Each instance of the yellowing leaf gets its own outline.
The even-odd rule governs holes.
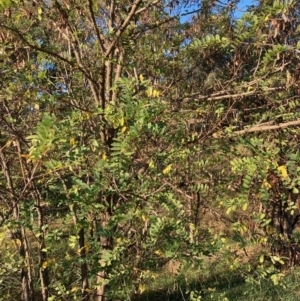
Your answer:
[[[193,223],[189,223],[189,225],[190,231],[194,231],[195,229],[195,225]]]
[[[226,214],[228,214],[232,211],[232,207],[230,207],[226,210]]]
[[[147,96],[150,97],[154,97],[152,98],[159,97],[160,93],[158,90],[154,89],[152,88],[154,87],[149,87],[146,92]]]
[[[167,174],[171,171],[172,165],[173,164],[168,165],[162,172],[163,174]]]
[[[159,91],[154,89],[153,92],[153,97],[159,97],[160,93]]]
[[[262,187],[264,187],[268,189],[272,187],[271,186],[267,181],[268,180],[264,179],[262,185]]]
[[[42,265],[42,269],[46,269],[49,265],[48,261],[44,261]]]
[[[273,257],[274,261],[280,261],[282,259],[278,256],[273,256],[272,259]]]
[[[153,161],[152,159],[149,163],[149,167],[152,168],[155,166]]]
[[[85,251],[88,252],[89,252],[90,248],[91,250],[91,246],[87,241],[85,244]]]
[[[42,13],[42,8],[40,6],[38,9],[38,14],[41,15]]]
[[[144,80],[144,78],[142,74],[139,76],[140,81],[143,82]]]
[[[34,104],[34,108],[35,110],[39,110],[39,104]]]
[[[18,247],[21,247],[22,244],[20,239],[16,239],[15,242]]]
[[[156,250],[154,253],[159,256],[162,257],[164,257],[164,252],[163,252],[160,250]]]
[[[45,269],[49,267],[50,265],[55,263],[56,261],[53,257],[51,260],[51,258],[48,260],[44,261],[42,265],[42,269]]]
[[[120,126],[124,126],[124,117],[121,117],[119,120],[119,122]]]
[[[247,207],[248,207],[248,203],[244,203],[242,207],[242,210],[245,211],[246,211]]]
[[[100,260],[99,261],[101,267],[105,267],[106,265],[106,261],[102,259]]]
[[[140,283],[138,289],[140,294],[142,294],[145,290],[145,285],[141,284]]]
[[[86,243],[85,246],[77,250],[76,252],[79,256],[84,250],[84,252],[88,252],[90,249],[90,244],[88,243]]]
[[[85,119],[90,119],[91,118],[91,114],[87,112],[87,113],[84,114]]]
[[[121,130],[121,133],[124,133],[126,131],[127,127],[125,126],[123,126]]]
[[[106,153],[102,154],[102,159],[105,160],[107,159],[107,155],[105,154]]]
[[[287,169],[285,165],[284,165],[277,167],[278,172],[281,174],[282,178],[287,178],[288,176],[288,174]]]
[[[259,262],[262,263],[264,262],[264,255],[261,255],[259,259]]]
[[[150,97],[153,95],[153,88],[151,87],[149,87],[146,92],[147,96]]]
[[[70,145],[74,146],[76,143],[75,139],[73,138],[74,137],[70,138]]]
[[[243,234],[247,231],[247,227],[245,225],[241,225],[239,230],[241,234]]]

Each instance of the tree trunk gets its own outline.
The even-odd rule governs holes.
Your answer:
[[[24,265],[21,270],[22,295],[22,300],[27,301],[34,301],[35,299],[32,282],[31,276],[31,272],[29,262],[29,257],[27,245],[27,241],[24,229],[18,230],[18,229],[13,233],[13,237],[15,238],[17,246],[18,246],[18,251],[21,258],[23,258],[25,264]]]
[[[84,228],[81,228],[78,234],[79,238],[78,240],[81,260],[81,273],[82,293],[82,300],[85,301],[89,300],[89,295],[88,288],[89,290],[88,273],[88,267],[86,261],[86,248],[85,241]]]
[[[49,296],[48,290],[49,282],[49,272],[48,268],[46,248],[45,241],[44,219],[42,209],[40,205],[40,201],[37,197],[36,205],[38,217],[39,234],[39,261],[40,269],[39,267],[40,279],[41,283],[42,297],[43,301],[47,301]]]
[[[106,284],[105,284],[107,277],[107,272],[105,271],[101,271],[97,274],[96,279],[96,281],[98,286],[96,290],[96,301],[106,301],[107,299],[105,295],[106,291]],[[101,236],[99,239],[100,247],[101,247],[101,251],[104,251],[111,248],[111,238],[109,237],[105,237]],[[108,210],[106,213],[103,213],[101,223],[101,229],[105,229],[109,221],[111,215]]]
[[[271,202],[272,207],[271,216],[272,223],[271,224],[273,232],[272,235],[272,245],[271,249],[273,255],[284,256],[288,258],[288,265],[292,266],[299,263],[299,255],[300,249],[297,243],[294,242],[292,235],[299,216],[295,214],[288,208],[290,204],[285,198],[284,200],[285,195],[282,193]],[[291,197],[289,192],[285,192],[291,202]],[[284,188],[281,189],[284,191]]]
[[[27,301],[35,301],[35,296],[33,288],[31,273],[31,269],[29,261],[30,256],[27,242],[26,233],[24,227],[21,227],[17,224],[20,222],[19,205],[19,200],[16,196],[14,189],[13,182],[11,176],[10,170],[6,162],[7,161],[3,152],[1,148],[0,151],[1,167],[6,179],[6,184],[10,192],[12,202],[11,205],[11,210],[13,217],[13,219],[16,225],[12,232],[12,239],[15,241],[19,255],[23,259],[24,263],[21,269],[22,298],[22,300]]]

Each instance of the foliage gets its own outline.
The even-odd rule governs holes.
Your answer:
[[[1,71],[0,118],[1,126],[0,145],[1,233],[1,300],[59,300],[125,300],[142,297],[149,282],[154,281],[170,263],[178,263],[176,273],[194,266],[207,269],[205,262],[217,254],[224,269],[237,270],[243,265],[236,259],[236,250],[254,246],[257,250],[242,276],[250,282],[271,280],[277,286],[284,274],[280,270],[299,263],[299,238],[296,233],[299,217],[299,112],[298,3],[289,1],[259,2],[238,19],[234,18],[235,0],[225,5],[207,1],[105,1],[0,1],[0,63]],[[192,11],[189,21],[180,20],[183,7]],[[195,289],[189,291],[190,300],[198,300],[203,295]],[[226,300],[227,293],[216,295],[207,288],[211,298]]]

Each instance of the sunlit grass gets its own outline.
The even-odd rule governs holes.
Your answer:
[[[157,274],[153,280],[145,284],[144,291],[137,300],[154,301],[206,301],[210,300],[221,301],[243,300],[252,301],[279,300],[296,301],[300,300],[300,269],[296,268],[286,271],[286,276],[276,285],[272,282],[270,278],[262,278],[256,277],[253,271],[247,271],[247,265],[242,265],[233,271],[223,263],[214,262],[204,264],[202,268],[183,267],[178,275],[171,275],[167,270]]]

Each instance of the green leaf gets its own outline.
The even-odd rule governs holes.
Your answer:
[[[12,6],[13,4],[11,0],[0,0],[0,10],[2,11]]]

